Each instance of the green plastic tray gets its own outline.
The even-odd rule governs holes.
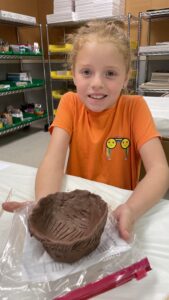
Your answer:
[[[10,84],[10,88],[6,88],[0,89],[0,93],[3,92],[13,91],[25,89],[34,88],[39,87],[44,85],[44,80],[37,79],[33,79],[32,82],[33,83],[29,83],[25,86],[16,86],[14,81],[0,81],[0,84]]]
[[[15,122],[11,125],[6,125],[2,128],[0,128],[0,133],[7,131],[9,129],[15,129],[21,125],[28,125],[33,122],[37,120],[42,119],[47,117],[47,113],[46,112],[41,116],[37,116],[33,114],[25,113],[23,113],[24,120],[22,121],[21,122],[20,118],[14,118],[13,122]]]
[[[8,56],[6,55],[15,56],[42,56],[42,52],[37,53],[31,52],[27,52],[23,53],[19,52],[8,51],[6,52],[0,52],[0,55],[3,56]]]

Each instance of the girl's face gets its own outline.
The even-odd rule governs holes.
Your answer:
[[[82,101],[88,109],[94,112],[100,112],[105,110],[111,107],[115,104],[118,99],[122,89],[127,86],[128,78],[128,74],[126,74],[126,66],[123,55],[119,51],[117,47],[112,45],[112,43],[104,42],[106,43],[100,43],[96,41],[92,41],[90,42],[86,42],[78,53],[76,59],[75,65],[73,73],[74,77],[74,82],[76,86],[77,91]]]

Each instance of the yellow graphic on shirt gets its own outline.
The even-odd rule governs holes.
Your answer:
[[[125,152],[125,159],[127,159],[128,155],[128,150],[130,146],[130,140],[126,138],[109,138],[106,143],[106,153],[107,159],[111,160],[111,155],[113,150],[117,145],[119,143],[121,147]]]
[[[112,149],[115,148],[117,143],[115,139],[113,138],[111,138],[107,140],[107,147],[108,149]]]

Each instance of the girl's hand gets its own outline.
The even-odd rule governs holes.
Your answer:
[[[126,204],[121,204],[123,205],[119,205],[113,213],[116,220],[117,220],[117,224],[120,236],[125,240],[128,241],[132,238],[132,233],[135,220],[133,213],[130,207]]]
[[[10,202],[6,202],[2,203],[2,207],[5,211],[9,212],[13,212],[18,209],[20,209],[24,207],[28,204],[28,201],[23,202],[19,202],[11,201]]]

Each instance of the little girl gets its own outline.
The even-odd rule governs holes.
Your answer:
[[[49,194],[59,191],[61,186],[67,153],[69,147],[69,153],[66,173],[72,175],[104,183],[133,191],[126,203],[119,206],[114,212],[118,225],[120,234],[126,241],[130,238],[134,224],[138,218],[159,201],[166,191],[169,184],[169,169],[161,143],[150,112],[142,96],[123,95],[123,90],[127,87],[130,70],[130,45],[123,29],[116,22],[104,21],[94,21],[81,27],[73,37],[73,49],[71,55],[72,71],[77,93],[68,92],[61,99],[56,116],[50,128],[51,138],[46,154],[38,170],[36,180],[36,196],[37,200]],[[142,159],[146,172],[145,177],[139,182],[140,163]],[[7,203],[4,208],[10,211],[20,205]]]

